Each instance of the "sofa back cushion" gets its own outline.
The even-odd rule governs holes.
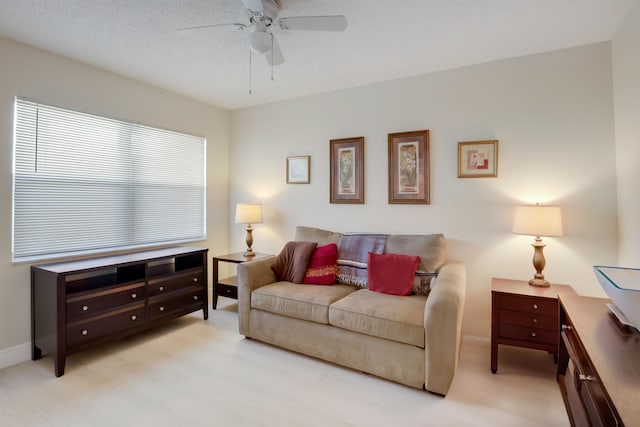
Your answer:
[[[316,247],[313,253],[303,280],[303,284],[311,284],[330,285],[335,284],[338,272],[337,260],[338,258],[338,252],[337,245],[334,243]]]
[[[302,226],[296,227],[295,241],[313,242],[317,242],[318,246],[323,246],[331,243],[338,244],[342,236],[342,233],[338,233],[326,230],[310,227]]]
[[[444,263],[446,255],[445,238],[443,234],[418,235],[408,235],[397,234],[388,236],[386,248],[386,253],[392,253],[412,255],[416,255],[420,257],[420,262],[413,283],[413,292],[418,295],[427,295],[430,291],[431,282],[436,276],[439,269]]]
[[[287,281],[295,283],[302,283],[308,266],[314,251],[317,245],[315,242],[288,242],[274,261],[271,268],[280,281]]]
[[[367,288],[367,275],[368,253],[383,254],[385,247],[387,236],[386,234],[345,234],[341,239],[338,248],[338,265],[339,269],[338,278],[338,283],[355,285],[361,287]]]
[[[371,291],[395,295],[405,296],[411,294],[413,290],[414,278],[420,259],[418,256],[405,255],[401,254],[380,254],[368,253],[368,287]]]
[[[446,254],[445,239],[444,234],[412,235],[392,234],[387,237],[386,249],[385,253],[415,255],[420,257],[419,271],[430,272],[437,272],[439,268],[444,264]]]

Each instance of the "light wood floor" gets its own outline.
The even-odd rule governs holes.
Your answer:
[[[425,426],[565,426],[569,424],[555,377],[553,360],[547,353],[501,346],[498,375],[490,374],[489,341],[464,336],[458,373],[449,394],[444,398],[244,338],[237,331],[236,301],[220,298],[218,310],[211,311],[208,321],[203,321],[201,312],[179,319],[168,325],[128,339],[89,350],[67,358],[66,374],[58,379],[54,376],[52,358],[47,357],[35,362],[29,361],[0,371],[0,426],[192,426]]]

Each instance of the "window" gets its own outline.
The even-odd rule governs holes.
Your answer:
[[[205,239],[205,198],[206,142],[204,138],[54,107],[18,97],[15,106],[13,217],[12,254],[14,261],[29,260],[200,240]]]

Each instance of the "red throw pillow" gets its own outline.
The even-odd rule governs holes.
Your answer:
[[[376,254],[369,252],[368,259],[368,288],[372,291],[395,295],[410,295],[412,291],[415,273],[421,259],[417,256],[413,256],[397,254]]]
[[[338,271],[337,263],[338,253],[337,245],[333,243],[318,247],[317,247],[314,252],[309,263],[309,265],[302,283],[307,284],[311,284],[330,285],[336,282]]]

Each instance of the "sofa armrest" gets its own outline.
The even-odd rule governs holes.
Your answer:
[[[251,292],[256,289],[267,284],[277,281],[277,278],[271,267],[276,256],[263,258],[238,264],[237,268],[239,332],[243,335],[250,337],[250,323],[249,319],[251,304]]]
[[[446,395],[453,380],[458,364],[461,335],[461,328],[466,288],[466,272],[464,264],[460,262],[451,262],[442,266],[434,283],[427,299],[424,318],[425,334],[425,389],[438,394]]]

